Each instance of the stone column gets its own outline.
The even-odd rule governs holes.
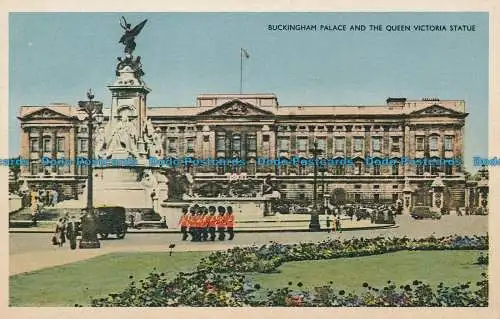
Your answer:
[[[271,126],[269,132],[268,130],[269,138],[269,158],[273,159],[274,158],[278,158],[279,156],[276,151],[276,135],[275,128],[272,126]],[[243,138],[242,141],[243,143]]]
[[[69,152],[69,157],[72,161],[72,165],[70,167],[70,174],[73,175],[77,175],[76,158],[77,144],[77,140],[75,132],[76,128],[76,126],[72,126],[69,130],[69,140],[67,146],[68,144]]]
[[[368,156],[372,156],[372,146],[371,148],[372,142],[370,132],[371,127],[369,125],[365,125],[365,129],[364,140],[365,143],[364,154],[365,159]],[[371,173],[371,166],[366,165],[366,163],[364,163],[364,173]]]
[[[52,132],[52,138],[51,136],[52,142],[51,144],[52,148],[52,157],[53,159],[57,159],[58,158],[57,139],[57,128],[54,128]],[[52,168],[52,172],[57,172],[57,165],[53,165]]]
[[[403,146],[402,144],[403,150],[403,156],[407,158],[409,158],[411,141],[410,140],[410,128],[408,124],[403,125]],[[403,165],[402,168],[402,172],[405,177],[409,174],[408,165]]]
[[[30,137],[30,133],[31,129],[29,128],[22,128],[21,139],[20,158],[25,159],[31,160]],[[29,165],[27,166],[21,165],[20,169],[21,167],[20,175],[29,175],[30,170],[30,166]]]

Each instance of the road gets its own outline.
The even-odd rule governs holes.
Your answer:
[[[486,234],[488,230],[488,216],[445,216],[440,220],[414,220],[407,216],[397,216],[397,223],[399,227],[386,229],[349,231],[331,234],[324,232],[315,233],[303,232],[250,233],[237,233],[233,241],[192,243],[181,241],[180,234],[142,234],[136,233],[127,235],[124,240],[109,239],[101,242],[101,246],[107,250],[132,250],[139,251],[143,248],[150,251],[152,247],[166,247],[170,244],[175,244],[181,250],[207,250],[223,249],[234,245],[265,244],[271,241],[286,243],[293,243],[311,241],[320,241],[330,237],[340,238],[390,236],[407,236],[413,238],[425,237],[433,234],[437,237],[454,234],[468,235],[481,234]],[[10,243],[10,255],[37,253],[48,252],[56,250],[69,250],[68,247],[59,248],[51,245],[51,234],[43,233],[9,233]]]

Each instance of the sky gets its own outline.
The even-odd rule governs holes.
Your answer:
[[[138,46],[133,54],[141,56],[147,85],[152,91],[148,96],[148,106],[194,106],[197,95],[207,93],[238,93],[240,85],[240,48],[245,48],[251,57],[244,62],[244,93],[275,93],[281,105],[384,105],[386,97],[404,97],[411,99],[432,98],[465,100],[468,114],[465,130],[464,153],[466,168],[473,172],[472,156],[488,156],[488,13],[278,13],[9,13],[9,150],[11,157],[19,153],[19,125],[17,117],[20,105],[45,105],[53,102],[75,104],[84,98],[89,87],[95,92],[95,98],[110,105],[111,95],[107,87],[114,80],[117,57],[122,55],[123,47],[118,41],[123,32],[119,24],[122,14],[133,26],[148,18],[146,25],[136,40]],[[381,25],[384,31],[319,31],[320,25]],[[446,32],[428,31],[415,32],[401,31],[388,32],[386,27],[399,25],[446,25]],[[269,24],[317,25],[318,31],[268,31]],[[455,25],[475,25],[475,31],[453,33],[448,26]]]

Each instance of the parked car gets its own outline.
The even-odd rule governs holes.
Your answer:
[[[125,211],[125,207],[115,206],[104,206],[100,207],[95,207],[94,211],[96,219],[96,226],[97,232],[102,240],[108,238],[109,234],[114,234],[118,239],[122,239],[125,237],[127,230],[126,218]],[[82,229],[81,220],[75,222],[76,235],[81,235]]]
[[[439,212],[435,211],[432,210],[431,207],[427,206],[414,206],[412,210],[410,215],[415,219],[425,219],[423,218],[439,219],[441,218],[441,214]]]

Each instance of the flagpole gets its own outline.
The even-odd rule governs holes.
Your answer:
[[[242,94],[243,82],[243,50],[244,49],[240,48],[240,94]]]

